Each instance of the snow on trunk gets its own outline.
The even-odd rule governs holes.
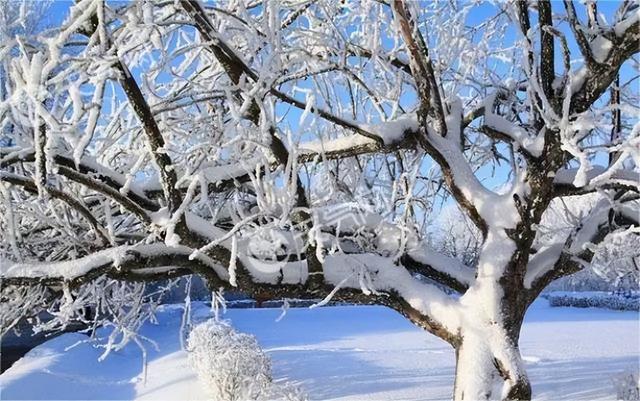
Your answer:
[[[507,272],[507,268],[516,250],[516,245],[502,229],[491,229],[488,234],[480,255],[478,274],[475,285],[460,299],[463,317],[460,332],[461,342],[456,348],[457,361],[454,394],[454,400],[531,399],[531,390],[517,345],[520,327],[512,327],[515,321],[521,324],[525,308],[512,308],[514,303],[504,291],[500,281]]]
[[[497,325],[491,330],[478,330],[474,327],[470,327],[463,331],[463,339],[461,344],[456,350],[456,368],[454,392],[454,400],[527,400],[531,398],[531,390],[528,378],[524,368],[518,347],[506,335],[504,329]]]

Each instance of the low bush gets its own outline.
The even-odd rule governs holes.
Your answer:
[[[572,294],[558,294],[550,293],[545,296],[548,300],[551,307],[569,307],[588,308],[593,307],[610,309],[615,310],[640,311],[640,298],[636,296],[626,296],[615,294],[582,294],[578,293]]]
[[[191,365],[197,373],[199,379],[212,399],[221,401],[254,400],[260,399],[272,391],[271,364],[269,359],[260,348],[254,336],[237,332],[227,323],[209,320],[194,327],[190,332],[187,343],[188,358]]]
[[[626,401],[636,401],[640,400],[640,380],[639,373],[634,373],[629,371],[615,378],[616,398],[617,400]]]

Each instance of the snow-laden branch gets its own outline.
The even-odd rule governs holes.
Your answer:
[[[137,83],[128,68],[121,59],[116,64],[118,71],[121,84],[132,106],[144,128],[151,153],[162,181],[162,186],[165,198],[168,203],[170,212],[175,212],[182,201],[182,196],[176,187],[177,181],[177,175],[170,157],[167,153],[165,148],[165,141],[157,122],[146,99]]]
[[[325,279],[333,285],[339,284],[346,277],[351,277],[342,286],[357,289],[363,288],[361,280],[356,273],[361,268],[370,276],[365,284],[365,288],[374,291],[396,293],[408,303],[411,307],[432,318],[441,324],[451,333],[455,333],[460,325],[460,317],[457,311],[457,303],[449,296],[435,285],[422,282],[413,277],[405,267],[394,264],[392,258],[369,254],[354,255],[342,254],[329,255],[325,260],[324,265]]]
[[[85,155],[77,164],[72,155],[63,152],[52,150],[51,155],[52,160],[58,167],[58,173],[74,181],[78,181],[81,177],[82,183],[99,192],[107,192],[112,193],[109,188],[121,194],[121,198],[125,197],[140,210],[145,209],[154,211],[159,208],[158,204],[147,196],[142,186],[135,182],[127,182],[126,176],[101,164],[93,158]],[[33,148],[1,148],[0,153],[0,168],[6,168],[19,162],[35,162],[35,152]]]
[[[362,254],[352,254],[336,253],[325,257],[322,264],[325,286],[311,291],[304,285],[308,278],[304,262],[288,262],[274,269],[273,263],[264,264],[254,259],[246,259],[238,267],[246,268],[251,278],[251,283],[239,286],[244,290],[253,291],[273,291],[277,297],[290,296],[305,298],[326,296],[325,302],[331,299],[345,300],[359,303],[376,302],[390,306],[404,314],[414,322],[447,341],[454,343],[459,340],[457,335],[460,325],[460,315],[458,302],[436,285],[419,281],[404,265],[397,265],[392,258],[370,253]]]
[[[193,21],[200,34],[206,41],[218,61],[221,63],[227,74],[233,82],[238,82],[242,74],[244,74],[255,82],[260,82],[260,78],[258,74],[252,70],[225,40],[220,36],[207,16],[202,4],[197,0],[181,0],[181,6]],[[302,110],[308,110],[330,122],[376,141],[382,140],[374,135],[361,125],[344,117],[340,117],[330,112],[315,106],[310,106],[303,102],[275,88],[267,88],[269,93],[284,102],[292,105]]]
[[[475,278],[475,271],[454,258],[449,257],[428,248],[427,244],[417,243],[412,243],[399,258],[408,270],[421,274],[443,285],[463,293],[472,284]],[[279,281],[291,284],[303,284],[309,276],[306,268],[306,261],[302,260],[287,261],[291,257],[282,257],[283,261],[261,261],[243,251],[236,255],[257,282],[275,284]],[[214,242],[218,246],[231,250],[232,246],[232,239],[230,233],[215,226],[206,220],[192,213],[187,213],[186,219],[189,229],[200,236]],[[361,222],[359,218],[349,220],[343,218],[340,223],[342,231],[347,231],[352,228],[362,229],[368,224]],[[237,246],[244,249],[250,249],[253,236],[239,240]],[[351,252],[346,254],[355,262],[369,254],[374,255],[376,253],[364,253]],[[283,231],[277,234],[292,244],[296,241],[289,232]],[[384,236],[381,232],[380,237],[380,247],[384,247]],[[384,226],[383,231],[398,232],[392,228]],[[369,220],[380,223],[381,222],[370,215]],[[390,242],[397,241],[395,237],[389,237]],[[375,230],[376,223],[370,227]],[[390,257],[390,262],[395,259]]]
[[[556,263],[565,249],[565,242],[559,242],[539,250],[530,258],[527,269],[524,281],[525,288],[531,288],[534,282],[547,273],[550,269],[554,267]]]
[[[373,253],[334,253],[325,256],[322,261],[322,271],[325,284],[362,291],[367,295],[383,292],[395,293],[415,309],[445,328],[449,333],[455,333],[459,324],[454,302],[447,294],[435,285],[424,283],[411,275],[410,269],[419,273],[430,272],[426,276],[445,286],[449,286],[462,292],[474,281],[474,271],[456,260],[426,249],[423,245],[415,245],[400,259],[403,264],[397,265],[392,257],[386,257]],[[309,278],[307,263],[303,260],[288,261],[286,257],[279,261],[262,261],[242,251],[237,255],[239,264],[236,268],[245,269],[250,277],[239,277],[239,283],[243,283],[245,288],[260,284],[277,285],[304,285]],[[226,238],[216,242],[230,250],[233,241],[228,237],[227,232],[212,225],[205,220],[193,214],[188,214],[186,218],[189,228],[199,234],[212,240]],[[238,240],[238,246],[244,249],[251,249],[246,240]],[[415,269],[418,264],[421,269]],[[436,303],[431,302],[436,299]]]
[[[606,45],[606,49],[602,49],[603,43],[599,40],[594,48],[585,35],[586,30],[577,19],[574,5],[571,1],[565,0],[565,5],[571,26],[586,62],[575,75],[576,79],[571,88],[571,114],[583,113],[607,90],[618,74],[621,65],[640,49],[640,19],[636,10],[631,12],[624,20],[619,22],[612,28],[615,34],[609,35],[606,39],[612,43]],[[598,60],[594,59],[593,50],[597,50]]]
[[[423,247],[423,248],[409,250],[401,260],[404,265],[410,270],[447,286],[457,291],[463,293],[474,283],[476,271],[460,262],[458,259],[446,256]]]
[[[202,253],[193,254],[193,249],[185,246],[171,246],[156,244],[125,245],[100,251],[78,259],[56,262],[3,264],[0,277],[6,285],[23,285],[29,283],[41,283],[52,285],[68,282],[74,285],[85,283],[104,275],[127,281],[151,279],[194,272],[216,280],[222,285],[229,286],[229,272],[222,267],[228,260],[214,260]],[[397,296],[443,333],[456,333],[459,323],[456,302],[437,286],[422,282],[412,275],[408,269],[394,262],[395,258],[369,253],[354,254],[336,253],[325,256],[322,266],[325,284],[330,287],[340,284],[342,288],[362,291],[366,295],[374,295],[384,297]],[[304,285],[309,278],[305,261],[264,262],[243,253],[238,255],[239,282],[243,290],[253,291],[262,288],[269,288],[275,284],[293,286],[292,290],[298,296],[302,295],[300,285]],[[460,263],[452,259],[426,252],[412,251],[410,259],[425,266],[430,263],[437,270],[468,284],[472,277]],[[185,217],[190,230],[206,238],[219,237],[227,233],[195,215],[188,213]],[[221,246],[231,247],[231,238],[219,242]]]
[[[16,263],[15,264],[3,263],[0,267],[0,277],[5,285],[23,284],[28,282],[52,284],[67,282],[75,282],[82,283],[105,274],[124,279],[138,280],[148,276],[158,275],[162,276],[168,273],[172,268],[176,270],[182,267],[207,269],[222,280],[228,280],[227,271],[221,267],[219,263],[204,255],[200,255],[194,260],[189,259],[192,249],[183,246],[171,247],[159,243],[155,244],[124,245],[93,253],[78,259],[56,262]],[[204,272],[207,277],[212,275]]]
[[[45,191],[51,196],[63,201],[85,218],[103,245],[106,245],[110,242],[106,230],[93,215],[83,202],[76,198],[71,194],[44,184],[42,188]],[[22,187],[29,191],[36,193],[38,192],[38,186],[36,182],[26,177],[16,174],[8,173],[0,171],[0,182],[5,182]]]
[[[578,18],[574,3],[569,0],[564,0],[564,5],[566,10],[569,23],[583,56],[589,63],[593,63],[593,56],[591,47],[587,38],[585,34],[586,27],[582,25]]]
[[[619,169],[597,165],[592,166],[588,169],[583,167],[576,168],[562,169],[555,173],[554,184],[560,193],[569,192],[577,190],[583,192],[593,191],[598,188],[624,188],[636,191],[640,190],[640,173],[636,171],[625,169]]]
[[[428,151],[441,166],[448,184],[458,203],[470,212],[470,216],[479,229],[486,234],[487,226],[502,227],[506,228],[515,227],[520,217],[513,200],[513,195],[523,196],[526,190],[522,177],[516,176],[510,190],[503,194],[499,194],[488,189],[482,184],[472,169],[469,162],[460,148],[458,142],[451,136],[443,137],[431,132],[426,139]]]
[[[529,154],[535,157],[541,157],[544,147],[544,134],[531,134],[524,128],[491,111],[484,113],[484,125],[479,129],[485,131],[490,135],[500,138],[514,144],[516,149],[520,148]]]
[[[564,235],[557,235],[554,241],[540,249],[530,257],[524,281],[525,288],[534,289],[541,289],[554,279],[581,269],[594,257],[592,246],[602,241],[615,227],[635,226],[639,225],[640,205],[635,201],[621,203],[613,202],[609,199],[603,198],[596,202],[587,215],[579,220],[576,225]]]
[[[296,158],[298,163],[316,162],[346,158],[361,155],[392,152],[404,148],[409,148],[413,141],[416,122],[413,115],[408,115],[393,121],[366,125],[367,130],[375,133],[384,139],[384,144],[365,136],[355,134],[334,139],[305,142],[298,144],[295,150]],[[250,175],[260,171],[265,164],[264,158],[258,157],[238,161],[238,162],[207,167],[196,173],[209,187],[210,192],[219,192],[232,187],[234,183],[241,183],[250,181]],[[161,183],[149,181],[137,190],[151,196],[161,190]],[[183,177],[178,185],[181,190],[186,190],[187,184]],[[267,163],[272,170],[280,166],[279,162]]]
[[[493,138],[502,140],[513,144],[516,150],[521,150],[534,157],[540,157],[544,148],[544,135],[541,133],[530,132],[524,127],[516,123],[511,121],[494,111],[499,102],[507,97],[507,93],[505,89],[499,89],[486,97],[476,105],[474,109],[467,113],[462,120],[461,124],[463,129],[467,127],[476,119],[483,117],[483,122],[477,129]]]
[[[298,147],[298,157],[300,162],[311,161],[317,158],[335,159],[337,158],[354,156],[381,151],[384,151],[378,142],[366,137],[359,135],[351,135],[335,139],[301,143]]]
[[[427,126],[425,135],[419,133],[420,128],[416,116],[410,114],[395,121],[385,122],[369,126],[371,131],[384,138],[385,142],[394,143],[402,142],[405,138],[418,136],[419,140],[427,152],[441,167],[448,185],[457,201],[468,211],[475,224],[484,232],[488,224],[503,227],[514,227],[520,218],[513,202],[513,194],[523,196],[526,189],[521,177],[516,177],[510,191],[503,194],[498,194],[484,187],[472,169],[469,161],[461,149],[456,137],[452,135],[442,136]],[[447,127],[450,132],[455,132],[461,129],[462,110],[460,104],[452,104],[447,119]],[[520,137],[532,152],[536,152],[544,139],[532,139],[531,144]],[[511,136],[515,139],[520,135],[512,132]],[[496,208],[496,204],[503,207]]]
[[[420,116],[424,119],[421,123],[426,123],[427,114],[434,119],[434,129],[438,134],[446,136],[446,130],[444,106],[441,99],[439,87],[427,45],[418,27],[418,24],[404,0],[392,0],[391,5],[394,19],[399,28],[403,39],[407,47],[413,79],[415,80],[420,101]]]

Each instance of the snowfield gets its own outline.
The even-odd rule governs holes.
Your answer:
[[[312,400],[435,400],[451,398],[454,370],[454,353],[448,344],[414,326],[392,310],[377,306],[338,306],[312,309],[291,307],[283,319],[276,323],[281,309],[231,309],[225,316],[240,331],[254,334],[273,361],[274,375],[277,381],[289,381],[301,386]],[[84,342],[65,352],[66,348],[87,337],[77,333],[64,334],[33,349],[0,377],[1,399],[70,399],[193,400],[206,398],[181,348],[178,334],[182,315],[181,309],[169,305],[158,314],[159,325],[146,325],[140,332],[158,343],[159,351],[147,344],[148,369],[145,382],[140,349],[133,343],[99,363],[98,358],[103,350]],[[527,314],[521,340],[521,347],[533,388],[535,400],[569,400],[615,399],[614,377],[625,371],[639,370],[640,346],[639,313],[598,309],[550,308],[546,300],[540,299],[534,303]],[[210,311],[202,304],[194,305],[194,320],[206,318]]]

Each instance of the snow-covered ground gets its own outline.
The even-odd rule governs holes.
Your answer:
[[[275,378],[299,384],[312,399],[333,400],[426,400],[450,398],[453,383],[454,355],[448,344],[417,328],[391,310],[375,306],[303,308],[290,309],[283,320],[276,322],[280,309],[232,309],[225,315],[238,330],[255,334],[273,361]],[[159,316],[159,326],[144,326],[142,333],[158,343],[160,351],[147,347],[149,362],[146,381],[143,376],[140,350],[133,343],[100,363],[97,359],[102,351],[85,342],[63,353],[65,348],[87,337],[76,333],[65,334],[35,348],[0,377],[0,399],[86,399],[185,400],[205,398],[180,346],[178,335],[182,311],[167,307]],[[534,398],[547,400],[568,399],[574,400],[612,399],[615,395],[612,378],[624,370],[639,370],[640,337],[637,313],[595,309],[549,308],[546,300],[539,300],[529,309],[522,333],[521,346],[533,386]],[[202,305],[193,312],[201,318],[208,310]]]

